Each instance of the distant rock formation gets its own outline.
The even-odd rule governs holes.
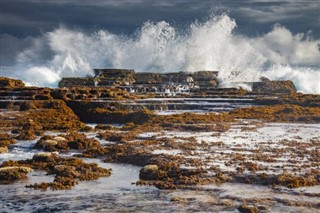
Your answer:
[[[190,90],[204,91],[210,89],[217,88],[219,84],[217,77],[218,72],[214,71],[199,71],[191,73],[189,72],[160,73],[153,73],[149,72],[145,73],[137,73],[133,70],[127,69],[94,69],[95,77],[77,78],[64,78],[60,81],[59,86],[60,88],[64,87],[87,86],[105,87],[118,86],[123,88],[131,92],[142,93],[146,93],[150,92],[157,93],[177,93],[190,92]]]
[[[135,77],[136,73],[132,70],[126,69],[94,69],[95,76],[94,78],[94,82],[95,86],[115,86],[132,85],[135,81]]]
[[[71,78],[63,78],[59,83],[59,88],[70,87],[81,87],[85,86],[90,87],[119,87],[131,93],[143,94],[146,93],[173,94],[179,94],[193,92],[211,92],[219,88],[218,73],[217,71],[207,71],[185,72],[162,73],[142,72],[137,73],[131,69],[94,69],[95,77]],[[296,89],[294,85],[291,81],[271,81],[263,76],[259,82],[242,82],[252,88],[252,92],[264,94],[289,93],[295,93]]]

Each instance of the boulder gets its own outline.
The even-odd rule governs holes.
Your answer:
[[[157,165],[155,165],[149,164],[151,165],[147,165],[143,167],[143,170],[146,171],[152,171],[150,172],[154,171],[157,171],[159,169]]]
[[[54,146],[58,144],[58,141],[54,140],[53,140],[47,139],[49,140],[45,140],[42,144],[43,147],[52,146]]]
[[[53,152],[39,152],[41,153],[37,153],[33,156],[32,160],[36,162],[53,162],[54,160],[59,158],[59,155],[57,153]]]
[[[60,141],[65,141],[67,140],[63,137],[59,136],[56,136],[52,139],[59,142]]]
[[[0,185],[1,183],[5,183],[5,184],[13,182],[19,180],[27,179],[27,173],[31,172],[33,170],[29,167],[28,167],[20,166],[22,167],[16,166],[10,166],[6,167],[1,167],[0,170]]]
[[[3,153],[7,153],[8,152],[8,148],[6,147],[0,147],[0,154]]]
[[[253,82],[252,85],[252,90],[253,92],[266,93],[288,93],[288,94],[292,93],[296,93],[296,89],[295,86],[292,81],[286,80],[288,81],[271,81],[268,79],[263,77],[262,79],[261,77],[261,82]]]
[[[0,77],[0,87],[7,87],[12,88],[25,87],[25,84],[20,80],[13,79],[5,77]]]

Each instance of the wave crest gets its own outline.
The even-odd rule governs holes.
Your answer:
[[[72,30],[62,27],[33,39],[33,45],[20,53],[17,57],[16,76],[32,84],[43,86],[56,86],[61,77],[72,76],[83,76],[90,75],[92,68],[110,67],[134,69],[138,72],[163,72],[209,70],[219,71],[219,77],[222,82],[232,82],[255,81],[262,76],[266,76],[273,80],[284,79],[292,80],[300,91],[308,93],[320,93],[319,83],[320,79],[320,61],[319,40],[312,39],[310,35],[301,33],[295,35],[286,28],[277,24],[269,33],[256,37],[251,38],[235,33],[236,22],[226,14],[211,16],[206,22],[194,22],[186,29],[178,29],[163,21],[159,22],[147,22],[134,34],[130,36],[112,34],[106,30],[101,30],[93,33],[89,33]]]

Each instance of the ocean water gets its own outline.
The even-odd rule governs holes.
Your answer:
[[[293,33],[284,26],[278,25],[270,26],[270,31],[265,34],[248,36],[238,33],[236,20],[230,18],[227,13],[220,15],[211,15],[204,22],[195,21],[185,28],[175,27],[164,21],[156,22],[146,22],[131,35],[124,35],[114,34],[105,29],[94,32],[84,32],[61,27],[49,32],[44,33],[38,37],[32,38],[32,45],[17,55],[16,60],[15,71],[0,71],[6,75],[24,80],[27,84],[32,85],[56,87],[61,77],[76,77],[92,75],[92,68],[127,68],[134,69],[138,72],[166,72],[208,70],[220,71],[218,76],[224,87],[228,87],[233,82],[257,81],[262,76],[275,80],[292,80],[299,91],[306,93],[320,93],[320,40],[314,39],[310,32]]]

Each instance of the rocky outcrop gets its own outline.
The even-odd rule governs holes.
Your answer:
[[[135,81],[134,76],[135,78],[135,74],[134,70],[122,69],[94,69],[95,75],[94,79],[96,87],[97,86],[115,86],[130,85],[134,83]]]
[[[0,154],[5,153],[9,152],[8,151],[8,148],[6,147],[0,147]]]
[[[94,69],[95,75],[94,77],[80,78],[64,78],[60,81],[59,86],[60,88],[65,87],[85,86],[108,87],[115,86],[122,87],[131,92],[142,93],[176,93],[189,92],[192,90],[209,90],[215,88],[217,88],[219,83],[217,77],[218,72],[212,71],[183,72],[165,73],[153,73],[149,72],[145,73],[135,73],[134,70],[116,69]]]
[[[296,89],[292,81],[270,81],[269,79],[265,78],[261,78],[261,82],[253,82],[252,85],[252,91],[262,93],[270,93],[268,94],[277,93],[295,93],[296,91]]]
[[[94,69],[95,77],[95,78],[99,77],[112,78],[118,78],[133,77],[135,73],[134,70],[130,69]]]
[[[112,99],[121,100],[119,99],[134,98],[133,95],[128,92],[122,88],[112,87],[73,87],[71,88],[66,88],[56,89],[52,90],[51,95],[52,97],[56,99],[71,100],[83,100]]]
[[[194,73],[191,75],[194,84],[199,86],[202,89],[208,89],[217,88],[219,84],[217,77],[218,76],[218,72],[212,71],[199,71]]]
[[[12,88],[23,87],[26,85],[20,80],[18,80],[4,77],[0,77],[0,87],[7,87]]]
[[[138,84],[161,84],[163,82],[162,75],[159,73],[136,73],[135,76],[135,83]]]
[[[64,78],[60,81],[58,85],[60,88],[67,87],[80,86],[78,85],[85,86],[95,86],[95,83],[94,78],[90,77],[86,77],[82,78],[78,77],[80,78]]]
[[[9,88],[8,87],[2,88],[0,86],[0,100],[12,100],[10,101],[17,100],[52,100],[52,98],[50,94],[51,93],[51,89],[47,88],[29,87],[25,87]]]
[[[10,183],[19,180],[27,179],[27,173],[31,172],[33,170],[29,167],[21,166],[9,166],[5,167],[1,167],[0,170],[0,184],[7,183],[5,184]]]

